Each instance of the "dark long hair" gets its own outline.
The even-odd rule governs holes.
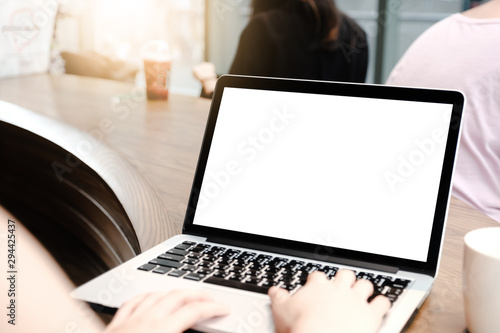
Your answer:
[[[271,10],[290,4],[299,4],[303,9],[312,21],[311,30],[317,37],[319,46],[325,46],[330,45],[337,39],[342,18],[342,16],[336,5],[334,0],[252,0],[253,16]]]

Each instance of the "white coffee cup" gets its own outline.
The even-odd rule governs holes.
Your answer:
[[[463,281],[466,321],[468,330],[472,333],[496,333],[500,332],[500,227],[493,227],[474,230],[468,233],[464,239],[465,245],[463,275]]]

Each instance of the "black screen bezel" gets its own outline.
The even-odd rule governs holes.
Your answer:
[[[439,103],[453,105],[441,177],[438,194],[430,243],[427,260],[423,262],[336,248],[326,247],[324,252],[333,257],[394,267],[405,270],[418,272],[434,276],[436,272],[439,258],[445,221],[451,189],[452,174],[460,132],[462,115],[465,99],[462,93],[454,91],[375,85],[286,79],[225,75],[219,78],[214,94],[202,144],[183,226],[183,233],[221,240],[228,239],[233,244],[243,244],[257,249],[274,250],[280,253],[296,252],[301,253],[313,253],[317,251],[318,245],[299,242],[197,225],[193,223],[198,199],[223,94],[226,87],[333,95],[409,101]]]

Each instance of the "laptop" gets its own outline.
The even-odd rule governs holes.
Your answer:
[[[182,233],[75,289],[71,296],[88,302],[99,310],[116,309],[133,296],[145,292],[183,288],[202,289],[231,307],[231,315],[202,322],[194,329],[204,332],[275,332],[266,291],[274,284],[295,293],[306,281],[307,275],[319,269],[332,279],[339,269],[354,270],[358,278],[369,279],[374,285],[375,295],[384,294],[393,304],[379,332],[399,332],[406,327],[429,294],[437,275],[450,197],[454,164],[459,142],[464,97],[460,92],[374,85],[226,75],[219,78],[213,98],[189,200]]]

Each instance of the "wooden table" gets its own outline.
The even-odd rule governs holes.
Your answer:
[[[149,180],[160,199],[166,206],[173,224],[167,228],[169,235],[180,233],[191,184],[195,169],[210,104],[209,100],[185,96],[171,95],[168,101],[147,101],[142,91],[130,84],[82,77],[38,75],[0,80],[0,100],[11,102],[93,134],[112,149],[118,151]],[[462,271],[463,237],[468,231],[482,227],[499,226],[496,222],[456,198],[452,198],[439,274],[432,292],[410,326],[407,332],[464,332],[465,326],[462,293]]]

